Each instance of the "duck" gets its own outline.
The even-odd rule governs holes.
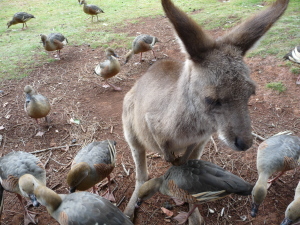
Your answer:
[[[280,225],[290,225],[295,224],[300,221],[300,182],[298,182],[298,184],[296,188],[295,193],[294,200],[290,203],[286,209],[285,213],[285,217],[283,221],[282,221]]]
[[[57,51],[57,55],[55,55],[55,58],[60,59],[60,50],[64,48],[64,47],[68,42],[67,38],[66,38],[60,33],[51,33],[47,36],[43,34],[40,34],[42,43],[43,43],[43,47],[44,47],[46,51]]]
[[[39,118],[45,118],[46,123],[50,123],[49,122],[47,115],[49,114],[51,108],[48,98],[36,92],[34,88],[30,85],[26,85],[24,88],[25,95],[26,95],[24,107],[25,111],[27,115],[36,120],[37,124]]]
[[[103,62],[99,63],[96,67],[95,66],[94,73],[100,76],[105,79],[105,84],[102,86],[106,88],[110,86],[115,90],[117,91],[121,91],[122,89],[108,82],[107,79],[112,77],[119,73],[120,71],[120,64],[117,58],[119,57],[117,56],[112,48],[107,48],[105,51],[107,59]]]
[[[67,175],[67,182],[70,188],[69,189],[72,194],[77,190],[84,191],[92,187],[93,187],[93,193],[97,193],[95,185],[107,177],[108,181],[108,190],[106,194],[105,193],[105,198],[109,199],[110,201],[115,202],[114,196],[110,190],[110,174],[113,170],[115,166],[116,154],[116,142],[112,140],[106,140],[102,141],[95,141],[90,143],[81,149],[77,154],[74,159],[72,163],[71,168]]]
[[[92,23],[93,21],[93,17],[96,16],[97,18],[97,22],[98,20],[98,14],[103,13],[105,12],[102,9],[95,5],[90,4],[86,4],[88,3],[84,0],[81,0],[80,5],[84,5],[83,7],[83,11],[87,14],[91,15],[92,17]]]
[[[39,184],[34,176],[28,175],[22,181],[22,189],[24,186],[24,192],[29,193],[33,192],[37,200],[41,205],[45,206],[48,212],[59,224],[64,225],[70,224],[85,225],[100,224],[121,225],[134,225],[119,209],[106,199],[94,194],[87,192],[79,192],[68,194],[58,194],[54,191],[44,185]]]
[[[232,193],[240,195],[251,195],[253,185],[219,166],[209,162],[201,160],[188,160],[187,163],[179,166],[173,166],[169,168],[165,174],[157,178],[154,178],[145,182],[141,187],[138,193],[138,199],[135,206],[138,207],[146,200],[153,196],[158,191],[162,194],[170,196],[176,200],[174,201],[178,204],[185,202],[193,204],[193,206],[188,213],[180,213],[173,219],[178,220],[179,224],[184,224],[188,218],[199,205],[203,203],[217,200],[223,198]]]
[[[29,153],[21,151],[16,152],[11,152],[0,158],[0,204],[0,217],[2,212],[4,203],[3,198],[3,192],[6,191],[11,192],[16,194],[21,204],[24,208],[25,212],[24,217],[24,223],[27,224],[32,223],[36,224],[34,213],[29,211],[23,203],[22,196],[31,200],[34,207],[40,206],[33,192],[29,193],[24,192],[20,186],[21,185],[20,181],[23,176],[29,175],[33,176],[38,184],[42,185],[46,185],[46,172],[44,166],[40,160],[35,156]]]
[[[30,14],[26,12],[19,12],[15,13],[12,19],[12,20],[7,23],[8,28],[12,25],[18,24],[19,23],[23,23],[23,25],[22,29],[24,29],[24,25],[25,25],[27,29],[28,27],[26,23],[28,21],[33,18],[35,18],[34,15]]]
[[[285,60],[289,60],[296,63],[300,64],[300,45],[298,46],[297,46],[289,52],[283,57]],[[300,84],[300,75],[297,79],[296,84]]]
[[[258,146],[257,157],[257,162],[256,160],[258,175],[258,179],[254,186],[252,193],[252,201],[251,216],[254,217],[257,215],[259,207],[264,200],[267,194],[268,187],[268,183],[272,184],[274,182],[287,171],[294,169],[298,166],[298,162],[300,155],[300,138],[296,136],[284,134],[279,135],[275,135],[269,138],[264,141]],[[270,180],[268,180],[272,174],[277,173],[275,172],[280,172],[277,176]]]
[[[154,50],[153,52],[153,48],[156,42],[159,42],[158,38],[147,34],[141,34],[135,38],[132,44],[132,49],[126,54],[125,59],[125,64],[131,59],[134,54],[136,54],[140,53],[140,62],[142,62],[142,53],[150,50],[152,51],[155,59],[156,61],[156,56]]]

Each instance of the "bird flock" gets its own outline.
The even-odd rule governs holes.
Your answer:
[[[106,48],[105,52],[107,59],[106,61],[100,63],[95,67],[94,72],[96,75],[100,76],[104,79],[105,83],[103,86],[104,88],[111,87],[117,91],[121,91],[122,89],[108,82],[107,79],[112,77],[119,73],[121,68],[118,59],[117,55],[112,48]],[[141,34],[134,39],[132,44],[132,48],[126,55],[124,65],[131,59],[134,54],[140,53],[140,62],[142,62],[142,53],[151,50],[154,56],[154,61],[156,60],[156,56],[153,48],[156,42],[158,42],[158,38],[147,34]],[[63,34],[59,33],[51,33],[47,35],[41,33],[40,35],[43,46],[46,51],[56,51],[57,53],[53,58],[60,60],[61,58],[60,51],[68,44],[68,40]],[[8,28],[12,25],[23,23],[22,31],[24,29],[24,25],[28,28],[26,22],[35,17],[33,15],[26,12],[19,12],[14,14],[12,20],[7,23]],[[93,17],[96,16],[98,22],[98,13],[105,13],[102,9],[95,5],[89,4],[84,0],[78,0],[78,4],[83,5],[83,12],[91,16],[93,22]]]
[[[90,143],[81,149],[74,158],[71,168],[66,178],[70,194],[58,194],[46,186],[46,172],[43,164],[36,156],[22,151],[12,152],[0,158],[0,216],[5,205],[3,195],[4,191],[15,193],[24,208],[24,224],[32,223],[37,224],[34,213],[28,210],[23,203],[22,196],[30,200],[34,207],[44,205],[51,216],[61,224],[99,224],[122,225],[133,224],[126,215],[110,202],[116,202],[110,186],[110,174],[116,166],[116,142],[112,140],[105,140]],[[157,192],[172,197],[177,205],[187,202],[195,205],[188,213],[181,213],[174,218],[180,225],[185,223],[196,207],[203,203],[217,200],[232,194],[245,195],[252,195],[251,216],[255,218],[259,213],[259,207],[267,196],[267,192],[273,182],[287,171],[298,167],[300,155],[300,138],[295,136],[282,134],[272,136],[259,145],[257,155],[258,181],[253,185],[241,178],[212,163],[201,160],[190,160],[184,165],[170,167],[166,173],[160,177],[151,179],[143,184],[139,191],[136,207],[140,207],[142,203],[153,196]],[[24,87],[25,99],[24,109],[28,116],[36,120],[44,118],[49,125],[48,115],[51,109],[49,101],[46,97],[40,94],[30,85]],[[105,50],[107,60],[98,64],[93,71],[105,80],[103,87],[111,87],[118,92],[122,89],[106,81],[120,72],[121,67],[116,53],[110,47]],[[151,50],[156,61],[156,57],[153,46],[160,40],[156,37],[142,33],[133,40],[132,48],[125,56],[125,64],[136,54],[140,53],[140,63],[142,59],[142,53]],[[56,59],[61,59],[60,52],[69,41],[61,33],[51,33],[47,35],[41,34],[41,40],[46,51],[57,51]],[[300,220],[300,181],[295,192],[295,198],[287,207],[282,225],[291,225]],[[28,28],[26,23],[35,16],[25,12],[17,12],[7,24],[8,28],[12,25],[23,23],[22,29]],[[92,23],[94,15],[98,19],[98,14],[105,12],[97,6],[88,4],[85,0],[78,0],[79,4],[83,6],[83,11],[92,16]],[[300,46],[297,46],[283,58],[300,64]],[[102,198],[97,191],[95,185],[108,177],[108,191]],[[267,180],[276,172],[280,173],[273,180]],[[93,193],[85,191],[93,187]]]

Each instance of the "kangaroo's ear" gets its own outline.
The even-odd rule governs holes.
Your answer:
[[[189,55],[192,60],[200,60],[204,58],[207,52],[213,48],[216,44],[215,40],[210,37],[195,21],[190,18],[182,11],[178,8],[169,0],[162,0],[162,5],[165,12],[170,21],[173,25],[176,31],[178,36],[181,40],[186,51]]]
[[[250,18],[241,24],[232,29],[230,32],[219,39],[221,43],[229,44],[233,45],[237,47],[241,50],[243,55],[255,44],[255,42],[259,40],[271,27],[279,18],[284,12],[287,7],[289,0],[278,0],[271,5],[271,6]]]

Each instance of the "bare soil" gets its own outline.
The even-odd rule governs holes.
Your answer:
[[[46,166],[47,174],[47,186],[59,193],[68,193],[68,187],[66,183],[66,175],[70,168],[70,164],[78,151],[86,144],[96,140],[114,139],[117,143],[117,165],[112,175],[114,179],[113,186],[118,208],[124,209],[134,189],[135,175],[135,169],[130,150],[123,136],[121,116],[123,97],[130,89],[138,78],[154,63],[152,52],[143,53],[145,61],[140,64],[135,64],[139,59],[139,55],[135,55],[128,64],[122,66],[121,72],[110,81],[123,89],[119,92],[109,89],[102,88],[103,81],[92,72],[97,63],[105,59],[104,48],[91,49],[88,45],[78,46],[72,46],[72,40],[68,40],[71,44],[62,50],[62,59],[34,68],[28,77],[18,80],[6,80],[1,82],[0,105],[0,133],[3,138],[0,148],[2,156],[12,151],[22,151],[31,152],[39,150],[44,150],[36,154]],[[296,76],[290,73],[288,68],[283,61],[272,57],[262,58],[244,58],[252,71],[251,77],[257,83],[257,90],[256,95],[252,97],[249,103],[253,132],[265,138],[282,131],[289,130],[293,131],[295,135],[299,135],[300,113],[300,87],[295,84]],[[280,224],[284,216],[285,207],[293,200],[294,190],[300,178],[296,171],[289,171],[283,176],[269,189],[268,194],[256,218],[250,217],[251,197],[232,196],[216,202],[204,204],[200,210],[205,219],[207,224],[251,224],[255,225],[268,224]],[[216,145],[211,142],[207,145],[202,159],[215,163],[254,184],[257,180],[256,159],[257,146],[261,143],[261,139],[255,138],[252,148],[244,152],[236,152],[230,149],[214,137]],[[169,58],[185,60],[174,37],[172,28],[165,16],[156,18],[141,18],[139,22],[116,28],[116,32],[124,32],[133,38],[140,33],[154,34],[161,41],[154,47],[158,60]],[[23,106],[25,100],[23,89],[26,84],[33,85],[40,93],[48,97],[52,106],[50,115],[51,123],[49,128],[43,120],[39,125],[25,114]],[[156,194],[137,211],[134,223],[138,225],[157,224],[177,224],[172,218],[167,218],[160,208],[167,204],[174,205],[173,201],[168,197]],[[3,225],[12,225],[23,224],[23,210],[15,194],[5,192],[4,209],[1,220]],[[148,159],[150,178],[162,175],[170,165],[160,157],[149,153]],[[37,213],[38,225],[58,224],[47,212],[44,206],[37,208],[29,207]],[[268,82],[282,81],[288,89],[281,94],[265,87]],[[174,217],[180,211],[188,211],[187,205],[173,207]],[[118,47],[116,51],[121,57],[122,63],[128,49]],[[99,184],[99,189],[102,194],[107,188],[105,180]],[[214,36],[222,34],[223,30],[214,30],[209,32]],[[79,120],[80,124],[70,122],[71,118]],[[45,132],[43,136],[36,136],[39,130]],[[53,57],[53,53],[48,53],[49,57]]]

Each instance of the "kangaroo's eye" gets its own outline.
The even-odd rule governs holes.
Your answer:
[[[207,105],[214,106],[216,106],[217,107],[222,105],[220,100],[219,99],[215,99],[210,97],[205,97],[205,101]]]

